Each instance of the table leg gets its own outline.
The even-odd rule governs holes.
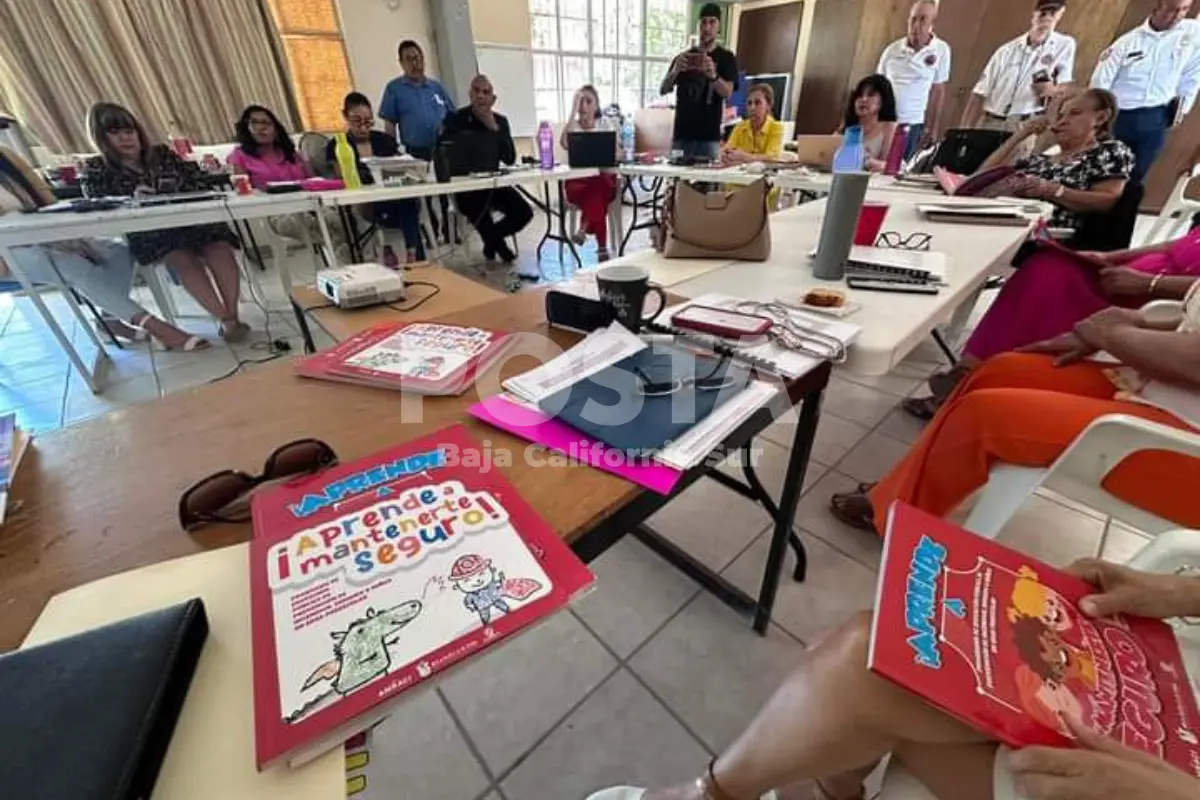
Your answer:
[[[358,238],[357,224],[353,216],[353,210],[347,206],[338,206],[339,215],[346,238],[351,258],[353,263],[361,263],[365,260]]]
[[[557,216],[559,223],[559,232],[560,242],[565,242],[573,257],[578,269],[583,267],[582,260],[577,250],[574,240],[570,237],[566,227],[567,214],[566,213],[567,203],[563,181],[556,181],[559,204]],[[548,196],[548,186],[547,189],[547,204],[549,207]]]
[[[94,394],[100,394],[103,388],[100,373],[109,360],[107,353],[95,332],[71,297],[67,297],[67,301],[80,324],[85,326],[96,347],[96,355],[90,368],[86,363],[72,341],[56,320],[53,314],[45,304],[33,283],[27,278],[8,247],[0,247],[0,260],[9,266],[10,271],[26,292],[42,318],[78,373],[85,381]]]
[[[337,261],[337,257],[332,238],[324,211],[324,207],[320,207],[315,211],[318,227],[321,234],[322,244],[325,249],[325,260],[327,266],[333,266]]]
[[[768,557],[756,606],[753,627],[760,634],[766,633],[775,601],[787,547],[793,538],[792,524],[800,498],[819,421],[823,389],[818,389],[806,395],[803,400],[786,472],[779,507],[775,519]],[[798,581],[805,576],[808,561],[801,543],[796,549],[797,563],[794,575]]]
[[[316,348],[308,322],[306,310],[289,295],[289,301],[291,305],[300,330],[306,354],[312,354],[316,352]]]
[[[315,353],[316,349],[309,326],[306,311],[292,298],[292,283],[290,275],[285,265],[280,264],[280,279],[284,289],[285,296],[289,299],[299,327],[306,353]],[[315,268],[319,271],[321,267],[316,251],[312,244],[309,229],[305,225],[302,232],[306,250],[312,255]]]

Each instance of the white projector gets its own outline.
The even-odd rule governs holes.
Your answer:
[[[376,263],[361,263],[320,270],[316,276],[316,284],[319,291],[339,308],[350,309],[395,302],[404,299],[406,295],[404,280],[401,271],[393,270]]]

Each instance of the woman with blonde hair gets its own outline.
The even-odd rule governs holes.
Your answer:
[[[735,126],[721,152],[722,162],[726,164],[738,164],[756,162],[770,162],[778,160],[783,151],[784,125],[773,117],[772,112],[775,99],[773,88],[767,83],[759,83],[748,88],[746,100],[747,117]]]
[[[197,164],[182,159],[165,145],[152,143],[142,126],[130,111],[114,103],[97,103],[89,113],[90,136],[101,154],[87,161],[82,177],[83,187],[88,196],[138,196],[149,193],[171,193],[202,190],[201,171]],[[220,336],[231,342],[241,341],[249,332],[249,326],[239,320],[240,271],[235,252],[240,240],[227,225],[212,224],[127,234],[126,238],[136,260],[142,264],[164,263],[173,271],[190,295],[220,323]]]

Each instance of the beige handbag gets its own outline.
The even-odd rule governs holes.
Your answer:
[[[726,191],[703,192],[685,181],[677,181],[665,204],[662,250],[665,258],[717,258],[733,260],[764,261],[770,256],[771,248],[768,206],[769,187],[764,179],[751,184]]]

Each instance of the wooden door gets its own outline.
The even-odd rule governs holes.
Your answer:
[[[791,2],[784,4],[743,11],[739,19],[737,50],[740,69],[749,75],[778,73],[789,74],[794,72],[803,11],[803,2]]]
[[[808,49],[796,117],[796,134],[829,134],[838,127],[847,98],[854,62],[852,55],[856,51],[860,24],[866,0],[817,0],[813,23],[813,32]]]

